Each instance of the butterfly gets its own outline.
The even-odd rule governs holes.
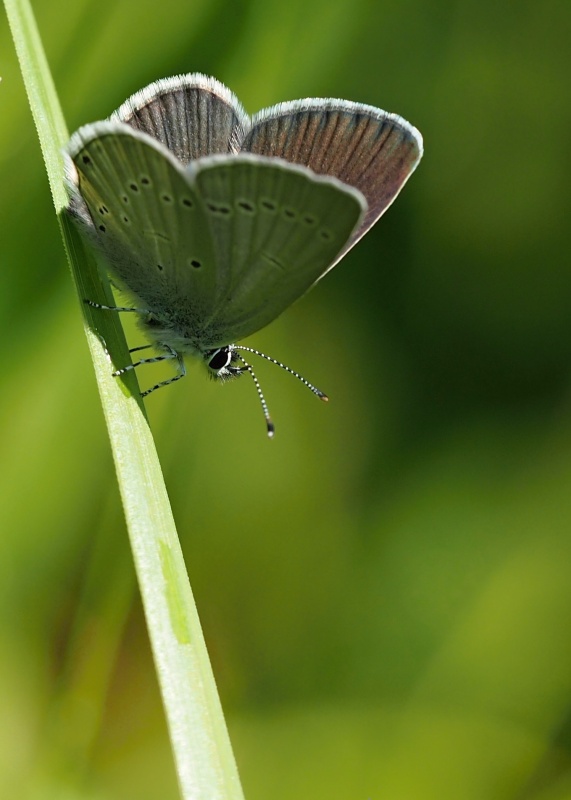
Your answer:
[[[253,353],[285,368],[324,401],[327,396],[293,370],[261,352],[235,343],[270,323],[317,282],[346,254],[388,208],[416,167],[424,151],[421,134],[401,117],[364,104],[335,99],[306,99],[276,104],[249,117],[234,94],[216,79],[195,73],[156,81],[127,99],[107,120],[82,126],[71,138],[64,151],[65,175],[69,199],[67,210],[105,260],[114,284],[133,301],[133,307],[105,306],[85,300],[99,309],[136,313],[150,344],[133,350],[155,347],[160,353],[115,371],[116,376],[145,363],[173,359],[178,373],[143,392],[143,396],[184,376],[186,354],[203,360],[211,376],[222,381],[249,372],[260,398],[269,437],[275,430],[256,375],[242,353]]]

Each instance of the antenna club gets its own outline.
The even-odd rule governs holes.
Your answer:
[[[270,419],[267,422],[267,432],[268,438],[272,439],[274,436],[275,432],[275,428],[273,423]]]
[[[319,396],[322,401],[328,403],[329,401],[329,397],[325,394],[320,394]]]

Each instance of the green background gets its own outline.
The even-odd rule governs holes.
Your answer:
[[[379,106],[409,119],[425,136],[425,158],[393,209],[316,289],[248,343],[284,361],[330,394],[327,408],[288,375],[263,362],[256,367],[277,428],[275,441],[268,442],[253,385],[246,379],[221,387],[206,380],[200,365],[190,365],[189,376],[146,402],[248,800],[565,800],[571,797],[571,281],[568,238],[571,176],[571,5],[561,2],[310,0],[97,1],[38,0],[34,8],[70,130],[106,116],[133,92],[157,78],[193,70],[215,75],[237,93],[248,111],[302,96],[338,96]],[[0,31],[0,326],[2,331],[0,414],[0,791],[1,797],[112,800],[177,798],[176,782],[96,387],[29,109],[4,18]],[[138,375],[144,388],[164,374],[149,366]],[[143,343],[129,327],[131,345]]]

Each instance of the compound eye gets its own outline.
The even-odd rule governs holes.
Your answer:
[[[231,353],[228,347],[223,347],[210,352],[207,364],[209,368],[218,373],[222,369],[229,366],[231,362]]]

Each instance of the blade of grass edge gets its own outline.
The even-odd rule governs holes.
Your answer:
[[[112,448],[131,544],[170,735],[181,793],[184,800],[244,800],[238,774],[175,527],[160,466],[133,370],[122,383],[111,376],[110,353],[117,357],[117,363],[128,363],[128,352],[117,314],[95,314],[82,303],[85,330],[92,358]],[[5,0],[5,6],[29,101],[39,137],[55,207],[72,273],[80,299],[87,297],[106,304],[111,298],[109,290],[100,280],[95,260],[64,211],[67,201],[63,178],[61,149],[69,137],[29,0]]]

